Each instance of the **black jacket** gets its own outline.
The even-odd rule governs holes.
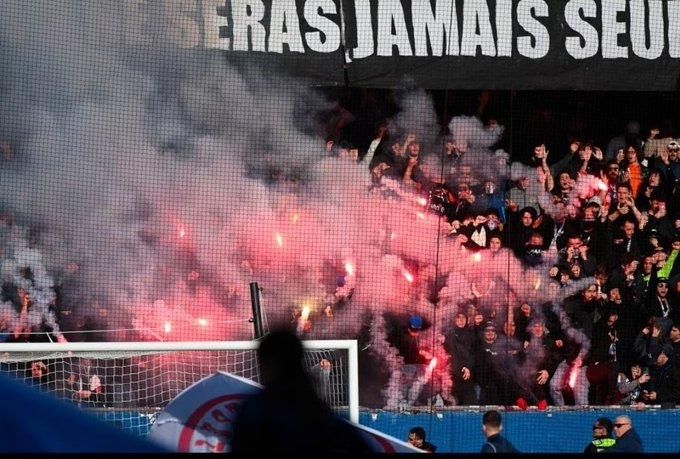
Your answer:
[[[465,367],[472,370],[475,364],[474,356],[476,341],[474,331],[468,327],[460,328],[454,326],[447,334],[444,346],[446,350],[452,358],[452,370],[454,374],[459,374],[462,368]]]
[[[607,450],[607,452],[618,453],[640,453],[644,452],[641,439],[635,430],[631,428],[630,430],[617,439],[616,444],[611,448]]]
[[[680,403],[680,370],[672,360],[671,360],[661,367],[654,366],[651,371],[652,378],[648,390],[657,392],[656,403],[675,405]]]
[[[284,381],[273,382],[265,386],[262,392],[249,396],[238,408],[237,416],[233,425],[232,452],[237,453],[278,454],[294,454],[300,451],[300,445],[304,444],[304,451],[312,453],[365,453],[372,452],[370,446],[352,426],[332,413],[326,404],[316,396],[310,379],[306,375],[295,374]]]
[[[437,448],[435,445],[427,441],[423,441],[423,443],[420,447],[420,449],[431,453],[435,453]]]
[[[519,451],[513,446],[511,442],[506,439],[499,434],[495,434],[487,438],[487,440],[482,447],[480,453],[519,453]]]

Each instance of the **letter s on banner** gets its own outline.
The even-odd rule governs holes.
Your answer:
[[[311,50],[321,53],[331,53],[339,49],[340,43],[340,28],[336,23],[321,14],[329,14],[333,15],[337,14],[337,9],[333,0],[309,0],[305,3],[304,10],[304,17],[308,24],[318,30],[314,32],[309,32],[305,34],[307,44]],[[322,32],[325,37],[324,41],[321,37]]]
[[[592,57],[597,54],[599,47],[599,35],[597,29],[581,18],[580,13],[582,10],[585,17],[594,18],[597,14],[597,6],[593,0],[570,0],[565,7],[565,19],[568,25],[581,36],[570,36],[566,38],[565,45],[567,52],[576,59],[583,59]],[[581,46],[582,38],[585,43]]]
[[[532,15],[532,9],[537,17],[549,17],[549,6],[542,0],[521,0],[517,7],[517,13],[518,23],[535,38],[535,43],[532,47],[531,37],[523,36],[518,38],[517,42],[518,52],[524,56],[533,59],[538,59],[544,57],[548,52],[550,48],[550,36],[546,27]]]

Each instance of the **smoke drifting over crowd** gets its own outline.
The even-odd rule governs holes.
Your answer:
[[[325,154],[325,140],[314,132],[314,116],[333,105],[303,84],[256,67],[235,68],[220,54],[214,52],[121,46],[110,24],[117,23],[114,7],[98,2],[64,2],[48,9],[37,3],[4,1],[0,7],[0,138],[9,140],[13,151],[1,159],[2,211],[13,218],[13,225],[5,224],[2,282],[25,287],[34,302],[30,320],[35,326],[44,320],[54,326],[55,287],[60,287],[61,331],[69,332],[90,324],[108,340],[135,339],[251,339],[249,282],[260,283],[268,323],[295,323],[305,338],[355,338],[364,324],[372,324],[373,352],[382,357],[391,374],[399,370],[399,357],[385,344],[384,313],[417,314],[436,322],[433,353],[443,357],[433,376],[443,378],[446,366],[441,340],[459,307],[476,298],[481,309],[521,301],[555,301],[572,292],[554,290],[544,270],[524,267],[507,249],[474,255],[449,236],[449,226],[427,211],[417,195],[397,191],[398,183],[373,188],[367,164]],[[477,179],[495,181],[497,186],[510,176],[507,153],[493,149],[503,127],[486,127],[476,118],[455,117],[448,126],[454,141],[467,151],[462,164],[474,167]],[[422,130],[424,152],[440,151],[442,139],[436,137],[434,106],[423,91],[406,94],[394,123],[398,128]],[[3,321],[15,324],[20,314],[9,300],[0,306]],[[424,170],[434,177],[442,165],[433,154]],[[30,266],[33,282],[21,274]]]

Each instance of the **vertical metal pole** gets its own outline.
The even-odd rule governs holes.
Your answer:
[[[258,285],[255,281],[250,284],[250,289],[251,303],[253,315],[253,322],[255,334],[255,339],[261,338],[264,334],[260,298],[260,290]]]
[[[349,399],[350,403],[349,410],[349,417],[350,421],[359,424],[359,385],[358,362],[358,342],[354,339],[348,349],[349,359],[348,371],[349,381]]]

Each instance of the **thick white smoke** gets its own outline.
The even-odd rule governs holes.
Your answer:
[[[440,328],[433,336],[433,353],[442,357],[441,340],[459,304],[473,299],[476,290],[481,307],[493,307],[510,297],[538,299],[536,282],[550,282],[537,271],[527,271],[506,251],[473,259],[414,195],[397,184],[371,190],[367,165],[324,155],[324,140],[313,132],[314,116],[330,104],[302,82],[254,69],[238,70],[219,53],[121,43],[119,6],[98,2],[60,2],[49,5],[7,0],[0,5],[0,137],[13,143],[12,157],[3,160],[0,172],[2,210],[14,216],[16,232],[29,227],[34,234],[30,245],[20,236],[5,238],[1,280],[27,287],[35,303],[30,324],[54,320],[49,310],[57,283],[63,296],[62,328],[66,335],[89,322],[108,332],[105,339],[249,339],[252,335],[249,282],[261,284],[268,323],[298,323],[306,307],[310,326],[301,328],[306,338],[356,337],[366,316],[372,320],[373,348],[394,375],[389,388],[399,387],[398,357],[387,343],[382,314],[418,313],[431,320],[436,312]],[[508,177],[506,153],[492,149],[502,133],[502,126],[488,128],[475,118],[455,117],[449,126],[454,142],[466,151],[461,164],[474,166],[478,178],[499,180]],[[418,90],[405,98],[396,121],[405,133],[412,130],[431,143],[438,133],[432,100]],[[9,325],[19,320],[12,304],[4,303],[0,319]],[[444,357],[433,375],[441,378],[444,392],[450,389]],[[173,21],[158,14],[159,38]],[[29,266],[35,280],[29,285],[19,272]]]

